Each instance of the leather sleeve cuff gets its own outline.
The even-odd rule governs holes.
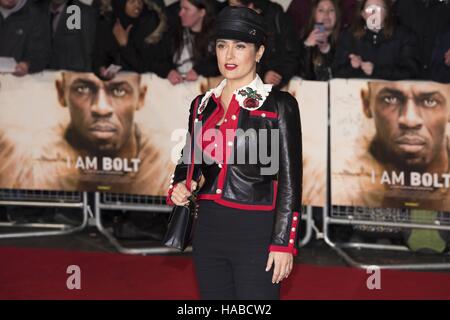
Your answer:
[[[269,247],[269,251],[272,252],[284,252],[291,253],[295,256],[297,255],[298,251],[296,247],[297,243],[297,236],[300,219],[300,213],[298,212],[294,212],[293,214],[292,223],[289,231],[289,236],[288,245],[286,246],[276,245],[272,245]]]
[[[294,255],[292,256],[297,256],[298,252],[297,248],[289,246],[286,247],[282,246],[271,245],[269,248],[269,252],[279,252],[290,253]]]

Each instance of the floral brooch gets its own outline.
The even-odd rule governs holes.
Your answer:
[[[263,99],[261,95],[255,90],[249,87],[245,88],[247,89],[243,89],[238,92],[238,94],[246,98],[243,103],[245,108],[251,110],[257,109],[259,106],[259,101]]]

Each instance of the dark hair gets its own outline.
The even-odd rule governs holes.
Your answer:
[[[260,9],[263,13],[266,10],[269,5],[270,0],[238,0],[241,4],[247,7],[251,4],[253,4],[256,9]]]
[[[353,34],[355,38],[360,39],[366,34],[366,22],[361,15],[368,0],[361,0],[356,7],[354,18],[351,29]],[[382,0],[386,9],[386,15],[383,27],[381,31],[387,40],[392,37],[394,33],[395,25],[395,21],[392,10],[392,0]]]
[[[341,12],[338,0],[313,0],[312,2],[310,14],[308,22],[304,31],[301,38],[306,38],[313,30],[315,26],[315,18],[317,9],[319,5],[322,1],[330,1],[333,5],[335,9],[336,15],[336,22],[333,30],[329,37],[330,41],[330,46],[335,47],[338,41],[339,36],[341,27]],[[322,56],[319,51],[319,50],[316,46],[313,50],[313,64],[320,64],[321,62]]]
[[[200,10],[205,9],[205,14],[202,23],[202,31],[195,35],[193,46],[194,56],[199,57],[207,55],[209,45],[211,40],[211,34],[215,18],[215,6],[212,0],[187,0],[195,7]],[[183,45],[183,36],[184,28],[180,23],[177,29],[174,33],[174,49],[175,55],[180,55]]]
[[[302,36],[308,36],[313,30],[315,26],[315,21],[316,11],[319,5],[322,1],[330,1],[333,5],[335,9],[336,15],[336,21],[334,29],[330,36],[330,39],[331,43],[336,44],[340,33],[341,25],[341,11],[338,2],[340,0],[313,0],[312,2],[310,16],[304,32]]]

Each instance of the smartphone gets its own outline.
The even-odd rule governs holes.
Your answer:
[[[322,35],[325,31],[325,27],[323,23],[316,23],[314,28],[318,30]],[[323,45],[321,44],[325,43],[325,39],[317,40],[318,44]]]
[[[325,27],[323,23],[316,23],[314,27],[314,28],[319,30],[321,33],[325,32]]]

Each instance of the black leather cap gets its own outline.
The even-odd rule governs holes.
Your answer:
[[[264,44],[266,37],[265,25],[264,22],[263,17],[251,9],[244,7],[226,6],[219,14],[216,20],[214,35],[214,39],[223,39],[238,40],[251,43],[259,44]]]

